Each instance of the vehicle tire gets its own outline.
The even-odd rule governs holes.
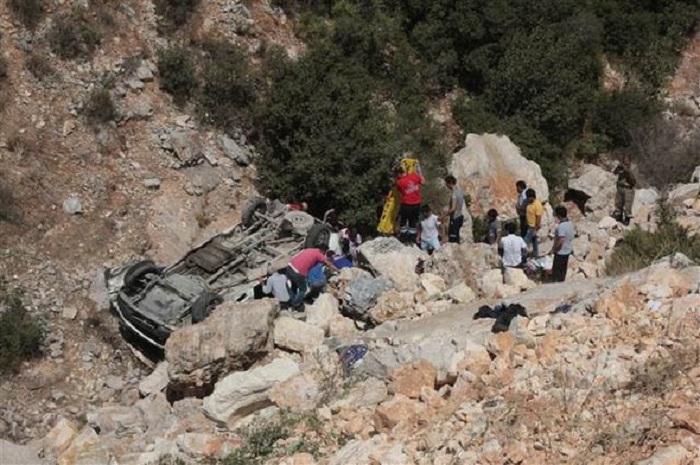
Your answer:
[[[148,274],[156,274],[159,272],[159,268],[150,260],[142,261],[135,264],[130,267],[125,274],[123,282],[126,289],[138,289],[144,285],[143,278]]]
[[[191,308],[191,318],[193,324],[203,321],[210,314],[213,309],[223,301],[222,297],[215,293],[209,292],[205,292],[194,302]]]
[[[308,230],[304,244],[304,248],[313,248],[323,244],[328,247],[331,234],[331,230],[326,226],[322,224],[316,224]]]
[[[296,233],[302,235],[306,234],[313,228],[315,221],[313,217],[307,213],[299,211],[292,211],[285,214],[284,221],[287,222]]]
[[[241,215],[241,222],[244,228],[251,226],[255,220],[255,212],[257,211],[263,213],[267,210],[267,204],[265,199],[260,197],[255,197],[248,202],[243,209]]]

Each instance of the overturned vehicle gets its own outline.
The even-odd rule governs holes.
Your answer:
[[[123,329],[155,347],[162,349],[169,335],[178,328],[197,323],[207,317],[213,308],[224,300],[240,302],[262,297],[259,281],[272,268],[280,268],[296,253],[304,248],[315,247],[325,243],[332,251],[339,246],[338,234],[325,222],[331,210],[320,220],[303,211],[288,211],[285,205],[277,201],[269,202],[261,198],[255,198],[248,203],[242,213],[240,223],[196,246],[169,267],[159,267],[151,261],[144,261],[105,271],[112,308],[117,314]]]

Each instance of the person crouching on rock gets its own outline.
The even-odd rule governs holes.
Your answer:
[[[338,271],[337,267],[327,258],[326,253],[329,248],[325,244],[315,248],[311,248],[302,250],[292,257],[287,266],[286,274],[292,285],[292,294],[290,300],[290,306],[295,310],[299,311],[303,310],[303,303],[307,289],[307,277],[309,270],[319,263],[324,263],[333,270]]]
[[[417,240],[421,249],[431,254],[436,250],[440,250],[439,229],[439,219],[432,211],[429,205],[422,205],[421,210],[422,218]]]

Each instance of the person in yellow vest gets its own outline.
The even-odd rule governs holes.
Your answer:
[[[541,227],[541,223],[544,210],[541,202],[537,200],[535,190],[530,188],[526,192],[526,206],[525,210],[526,214],[527,230],[526,235],[524,239],[527,245],[531,245],[534,258],[539,258],[539,244],[537,234]]]

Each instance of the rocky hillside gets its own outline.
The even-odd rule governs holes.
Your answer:
[[[0,380],[0,463],[120,464],[225,463],[314,464],[422,464],[699,463],[698,354],[699,267],[681,255],[670,255],[647,269],[617,278],[606,277],[606,261],[627,230],[607,216],[614,195],[612,174],[597,165],[580,165],[572,172],[569,190],[578,203],[567,203],[578,232],[567,284],[541,285],[521,273],[500,273],[494,248],[469,242],[447,248],[430,259],[389,239],[368,242],[362,251],[379,278],[358,269],[343,273],[304,315],[281,313],[275,303],[265,300],[239,306],[224,304],[205,323],[175,333],[169,342],[163,363],[153,366],[125,342],[109,309],[101,276],[103,269],[146,256],[166,265],[195,243],[238,221],[241,205],[255,193],[254,149],[240,131],[228,135],[200,124],[192,106],[179,107],[162,91],[156,56],[159,49],[182,38],[161,35],[152,1],[47,2],[45,15],[31,33],[10,9],[11,2],[0,2],[1,53],[0,86],[0,270],[11,288],[22,288],[29,313],[41,320],[46,333],[41,357],[24,363],[16,376]],[[474,199],[474,214],[497,205],[504,217],[512,216],[513,182],[523,177],[545,197],[549,188],[537,165],[524,159],[507,137],[469,134],[465,149],[453,155],[451,168]],[[253,55],[270,43],[282,45],[291,57],[304,49],[282,11],[263,1],[238,2],[203,0],[187,26],[193,40],[214,34],[244,46]],[[669,94],[688,128],[697,122],[697,40],[689,48]],[[700,230],[699,184],[674,185],[669,196],[678,222],[694,233]],[[491,334],[492,321],[472,319],[479,307],[503,302],[523,304],[529,317],[514,317],[505,333]],[[634,223],[646,231],[658,228],[657,190],[638,189]],[[550,248],[551,209],[542,232],[543,250]],[[415,274],[417,260],[426,259],[426,274]]]

